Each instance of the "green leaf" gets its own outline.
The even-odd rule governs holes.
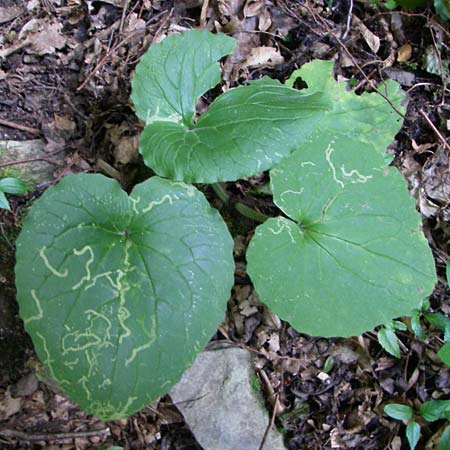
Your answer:
[[[315,60],[304,65],[298,70],[293,72],[286,82],[286,86],[292,86],[299,77],[307,83],[308,88],[300,92],[308,94],[318,91],[322,92],[328,103],[332,105],[325,113],[320,112],[316,115],[318,122],[316,126],[318,135],[325,131],[331,134],[345,135],[359,141],[360,145],[368,144],[384,155],[387,147],[391,142],[401,126],[402,119],[385,99],[376,93],[365,93],[359,96],[348,90],[346,83],[342,82],[338,83],[334,80],[333,73],[334,62],[330,61]],[[396,82],[389,80],[377,87],[391,102],[400,113],[405,114],[405,96]]]
[[[32,207],[17,241],[16,278],[20,310],[27,332],[31,335],[38,355],[63,390],[86,410],[105,420],[123,418],[142,408],[169,390],[206,344],[223,318],[233,281],[233,242],[224,222],[199,191],[191,186],[154,177],[135,187],[129,197],[116,182],[100,175],[79,174],[65,177],[57,186],[49,188]]]
[[[411,320],[411,326],[412,330],[417,337],[418,338],[423,340],[426,338],[426,334],[422,327],[422,325],[420,319],[422,314],[421,313],[419,309],[416,309],[412,311]]]
[[[450,400],[430,400],[422,404],[420,408],[420,413],[423,418],[429,422],[432,422],[441,419],[445,419],[450,420]]]
[[[401,321],[397,320],[393,320],[390,327],[394,330],[403,331],[407,331],[407,326]]]
[[[21,180],[16,178],[12,178],[8,177],[9,178],[4,178],[0,179],[0,191],[11,194],[17,194],[21,195],[26,193],[29,189],[27,183]]]
[[[401,404],[389,404],[384,407],[384,413],[390,417],[399,420],[405,421],[410,420],[413,416],[413,410],[410,406]]]
[[[5,195],[1,190],[0,192],[0,209],[3,209],[10,210],[10,206],[8,201]]]
[[[160,43],[152,45],[137,67],[135,77],[132,83],[132,98],[138,114],[147,124],[141,136],[140,147],[145,163],[159,175],[173,179],[199,183],[235,180],[267,170],[291,152],[300,140],[305,140],[318,124],[318,120],[331,104],[321,93],[304,94],[267,78],[230,90],[216,99],[205,114],[192,123],[198,97],[220,81],[217,59],[231,52],[236,41],[223,35],[215,35],[206,31],[191,30],[180,35],[169,36]]]
[[[398,339],[393,329],[384,327],[381,327],[377,335],[378,341],[383,348],[385,350],[392,355],[398,358],[401,357]]]
[[[188,127],[192,126],[192,122],[197,102],[201,95],[218,84],[221,79],[220,68],[217,61],[223,57],[233,52],[237,44],[236,40],[223,34],[213,34],[207,31],[191,30],[182,34],[174,34],[151,46],[141,59],[136,68],[136,74],[132,82],[132,91],[131,98],[135,106],[137,115],[147,124],[160,121],[184,124]]]
[[[431,325],[445,333],[444,339],[447,341],[450,339],[450,318],[440,313],[425,313],[424,316]]]
[[[448,286],[450,286],[450,260],[448,260],[446,266],[446,278]]]
[[[446,342],[441,348],[438,352],[437,354],[440,358],[446,365],[450,367],[450,342]]]
[[[410,421],[412,422],[409,422],[406,428],[406,436],[410,446],[410,450],[414,450],[420,438],[420,425],[416,422],[414,421]]]
[[[438,446],[438,450],[450,450],[450,426],[447,426],[441,436]]]
[[[371,96],[351,97],[337,85],[336,92],[331,89],[331,81],[325,81],[319,76],[321,72],[310,66],[313,90],[324,84],[327,92],[336,97],[333,107],[336,115],[330,112],[320,121],[321,127],[309,140],[270,172],[274,202],[288,217],[273,218],[258,227],[247,251],[248,272],[262,301],[278,315],[301,332],[321,336],[346,336],[357,335],[397,317],[409,315],[433,289],[436,279],[433,256],[421,229],[421,218],[415,208],[415,200],[409,196],[404,180],[395,168],[385,166],[382,153],[387,143],[392,140],[399,125],[396,117],[389,109],[384,111]],[[373,124],[367,119],[373,116]]]
[[[450,1],[448,0],[434,0],[434,6],[437,14],[444,20],[450,20]]]

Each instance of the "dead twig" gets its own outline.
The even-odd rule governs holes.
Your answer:
[[[352,17],[353,7],[354,5],[353,0],[349,0],[349,9],[347,17],[346,28],[346,29],[342,37],[342,40],[345,40],[349,34],[350,33]]]
[[[27,132],[32,134],[39,135],[41,134],[41,131],[35,128],[33,128],[22,125],[3,119],[0,118],[0,125],[3,125],[7,127],[16,129]]]
[[[75,432],[59,433],[28,433],[23,431],[11,429],[6,429],[0,430],[0,436],[18,439],[22,441],[49,441],[70,439],[74,439],[92,437],[102,435],[109,435],[110,433],[109,427],[104,429],[96,430]]]
[[[262,441],[260,445],[259,450],[263,450],[265,446],[265,444],[267,440],[270,429],[272,428],[274,424],[275,418],[278,408],[278,402],[279,396],[278,392],[275,396],[275,399],[273,408],[270,422],[265,431]]]
[[[341,47],[350,58],[355,66],[366,80],[371,87],[383,98],[387,101],[394,111],[401,117],[405,120],[405,115],[400,111],[397,108],[388,97],[384,94],[374,85],[373,81],[369,79],[352,54],[347,48],[343,42],[336,36],[334,36],[336,40]]]
[[[19,160],[0,163],[0,168],[5,167],[22,164],[25,164],[38,161],[43,161],[53,165],[58,165],[57,163],[48,159],[44,157],[40,158],[34,158]],[[56,154],[64,150],[65,149],[59,149],[54,151],[47,154],[47,156],[51,156]]]
[[[420,113],[425,119],[435,133],[439,139],[448,150],[450,150],[450,146],[443,136],[426,114],[422,109],[419,110]]]
[[[203,0],[203,3],[201,11],[200,20],[200,28],[205,28],[206,24],[207,11],[208,9],[209,4],[209,0]]]

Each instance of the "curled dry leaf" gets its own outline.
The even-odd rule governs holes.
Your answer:
[[[251,17],[258,16],[262,11],[264,7],[264,0],[247,0],[244,7],[244,16],[247,17]]]
[[[273,47],[262,46],[260,47],[252,48],[250,54],[241,66],[242,68],[271,67],[284,63],[284,59],[279,50]]]
[[[399,62],[403,62],[407,61],[411,58],[412,54],[412,46],[408,43],[403,45],[398,49],[397,56],[397,61]]]
[[[371,50],[376,54],[378,51],[380,47],[380,41],[379,37],[375,35],[372,31],[370,31],[362,21],[356,16],[354,16],[353,21],[355,25],[360,31],[365,41]]]

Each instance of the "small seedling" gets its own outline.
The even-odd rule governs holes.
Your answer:
[[[420,424],[413,418],[420,417],[428,422],[433,422],[442,419],[450,420],[450,400],[431,400],[422,404],[418,412],[408,405],[400,404],[387,404],[384,409],[385,414],[392,418],[406,423],[406,436],[411,450],[414,450],[420,438]],[[438,450],[447,450],[450,445],[450,424],[443,432],[438,446]]]
[[[0,209],[10,210],[10,206],[5,194],[12,194],[21,195],[26,194],[29,190],[29,186],[25,182],[21,180],[16,178],[9,177],[7,178],[0,178]]]

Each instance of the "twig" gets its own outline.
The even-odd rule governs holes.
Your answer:
[[[41,134],[40,130],[22,125],[3,119],[0,118],[0,125],[3,125],[7,127],[16,129],[37,135]]]
[[[422,109],[419,110],[420,113],[425,119],[430,126],[441,141],[445,147],[449,150],[450,150],[450,146],[440,132],[429,118],[427,115]]]
[[[29,163],[39,161],[43,161],[48,163],[49,164],[57,165],[58,164],[43,157],[41,158],[34,158],[19,160],[0,163],[0,168],[10,166]],[[56,154],[64,150],[65,149],[58,149],[58,150],[48,153],[47,156],[51,156]]]
[[[119,29],[119,33],[121,36],[123,32],[123,28],[126,16],[126,12],[128,8],[129,0],[124,0],[124,1],[120,23]]]
[[[112,55],[117,50],[121,47],[128,41],[136,35],[142,32],[141,30],[137,30],[124,38],[117,44],[106,52],[104,56],[94,68],[88,75],[82,84],[78,86],[77,91],[84,89],[89,82],[99,69],[103,67],[103,66]]]
[[[203,3],[201,11],[200,20],[200,26],[201,28],[205,28],[206,24],[206,20],[207,12],[209,4],[209,0],[203,0]]]
[[[268,437],[269,432],[272,427],[273,427],[277,410],[278,408],[278,401],[279,395],[278,392],[275,396],[275,400],[274,404],[271,418],[270,422],[265,431],[262,441],[260,445],[259,450],[263,450]]]
[[[334,36],[336,40],[341,47],[347,54],[350,58],[355,66],[360,72],[369,84],[381,97],[385,99],[396,113],[405,120],[405,114],[401,113],[388,97],[379,90],[367,76],[354,57],[341,40],[336,36]]]
[[[110,431],[109,428],[103,428],[105,429],[97,430],[76,432],[58,433],[45,433],[39,434],[29,433],[17,430],[12,429],[8,429],[0,430],[0,436],[15,438],[24,441],[48,441],[57,440],[74,439],[91,437],[105,434],[109,435]]]
[[[344,35],[342,36],[342,40],[345,40],[347,37],[350,31],[351,25],[352,15],[353,7],[354,5],[353,0],[349,0],[349,9],[347,17],[346,29]]]
[[[14,165],[25,164],[33,162],[40,161],[46,162],[49,164],[57,165],[58,164],[45,158],[30,158],[32,159],[27,159],[14,161],[2,163],[0,163],[0,168]]]

